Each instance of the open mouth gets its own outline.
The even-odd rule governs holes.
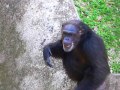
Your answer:
[[[68,52],[72,50],[73,48],[73,43],[71,44],[63,44],[63,47],[64,51]]]
[[[66,45],[67,48],[69,48],[73,45]]]
[[[64,44],[63,46],[67,49],[71,48],[72,44]]]

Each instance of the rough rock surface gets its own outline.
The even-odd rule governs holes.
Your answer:
[[[51,58],[53,62],[54,66],[54,68],[50,68],[46,67],[43,61],[42,50],[44,45],[50,42],[54,42],[56,40],[60,38],[60,33],[61,23],[66,21],[70,19],[77,18],[77,14],[76,14],[72,0],[0,0],[0,90],[71,90],[74,85],[74,83],[70,81],[66,75],[62,66],[61,60],[55,60]]]

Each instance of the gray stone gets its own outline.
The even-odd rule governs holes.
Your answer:
[[[62,90],[71,90],[71,87],[75,86],[74,85],[74,83],[70,81],[66,75],[62,66],[61,60],[57,60],[57,61],[52,58],[51,58],[53,62],[54,66],[54,68],[50,68],[46,66],[45,65],[43,61],[42,50],[44,45],[50,42],[52,42],[60,38],[60,33],[61,23],[65,22],[66,20],[71,19],[77,18],[77,15],[74,8],[73,2],[70,0],[1,0],[0,3],[0,90]]]

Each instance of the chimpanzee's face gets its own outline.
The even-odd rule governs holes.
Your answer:
[[[64,25],[62,28],[62,38],[63,48],[65,52],[69,52],[73,50],[77,45],[80,39],[80,32],[79,28],[72,24],[66,24],[68,25]]]

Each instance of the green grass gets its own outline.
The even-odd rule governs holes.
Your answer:
[[[80,18],[81,18],[81,20],[87,24],[100,35],[103,39],[105,43],[107,49],[109,52],[112,48],[113,50],[113,51],[109,53],[109,57],[113,60],[110,61],[113,62],[111,65],[110,65],[113,71],[113,72],[117,72],[118,71],[120,74],[120,70],[116,70],[117,69],[115,68],[120,66],[120,63],[115,64],[114,60],[115,58],[113,57],[117,56],[115,57],[119,56],[120,50],[120,0],[74,0],[75,4],[76,7]],[[120,59],[117,61],[120,62]]]
[[[120,73],[120,62],[112,62],[111,66],[111,68],[112,66],[111,71],[115,73]]]

